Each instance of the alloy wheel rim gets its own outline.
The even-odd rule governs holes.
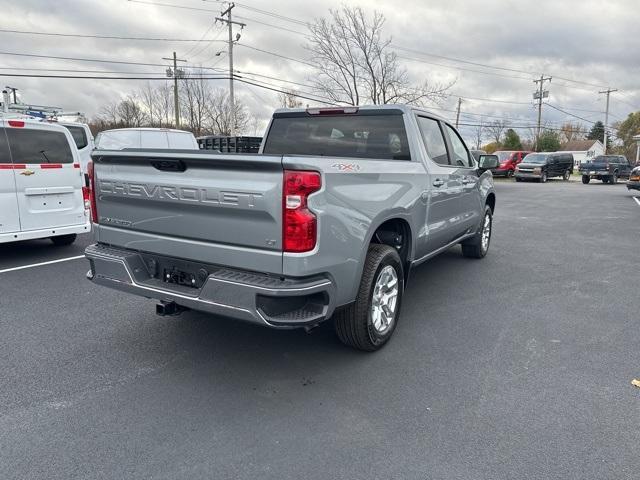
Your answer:
[[[383,334],[389,331],[392,327],[395,321],[399,288],[398,274],[393,266],[387,264],[379,273],[374,288],[370,315],[373,328],[379,334]]]
[[[491,233],[491,219],[489,214],[486,214],[485,217],[481,235],[481,244],[483,252],[486,252],[488,249]]]

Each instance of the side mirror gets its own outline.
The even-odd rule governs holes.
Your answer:
[[[497,168],[499,164],[498,155],[480,155],[478,161],[479,169],[483,170],[487,170]]]

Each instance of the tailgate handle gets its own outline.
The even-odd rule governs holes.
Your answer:
[[[186,169],[186,164],[181,160],[154,159],[150,162],[153,167],[159,170],[163,171],[180,172],[184,172]]]

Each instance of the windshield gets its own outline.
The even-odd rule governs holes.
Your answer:
[[[523,161],[523,163],[538,164],[545,164],[548,156],[543,154],[539,154],[531,153],[533,154],[528,154]]]
[[[497,155],[500,162],[503,162],[509,159],[511,156],[513,152],[509,151],[499,151],[494,153]]]

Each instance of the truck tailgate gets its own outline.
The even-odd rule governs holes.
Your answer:
[[[96,151],[92,154],[95,166],[95,184],[98,221],[95,238],[100,242],[127,248],[215,264],[228,264],[231,260],[236,267],[275,273],[282,273],[282,160],[280,156],[219,154],[188,151],[160,151],[127,150],[123,151]]]

